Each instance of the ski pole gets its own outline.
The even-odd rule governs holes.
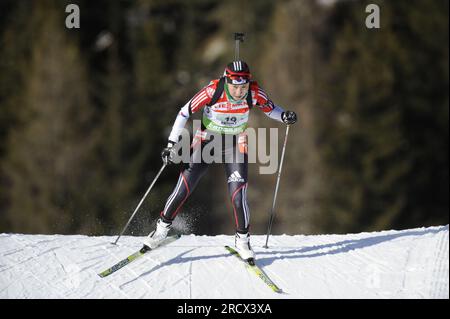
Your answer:
[[[113,244],[116,245],[119,239],[123,234],[127,228],[137,212],[143,202],[153,187],[159,177],[165,168],[168,164],[169,163],[165,162],[164,163],[160,170],[147,190],[145,194],[134,211],[132,215],[125,226],[116,240]]]
[[[268,248],[268,241],[274,219],[275,213],[274,208],[275,210],[275,205],[278,191],[281,174],[282,166],[284,158],[287,141],[289,132],[289,129],[290,125],[287,125],[286,130],[281,159],[280,165],[279,167],[277,180],[276,185],[273,202],[270,216],[267,234],[266,241],[264,248]]]
[[[244,40],[244,33],[234,33],[235,43],[235,61],[238,61],[239,59],[239,48],[240,42],[243,42]]]

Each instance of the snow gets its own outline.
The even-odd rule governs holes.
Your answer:
[[[184,236],[167,246],[151,252],[108,277],[100,278],[97,274],[139,249],[143,237],[122,236],[117,246],[111,244],[116,237],[102,237],[45,235],[0,234],[0,299],[27,298],[144,298],[211,299],[340,298],[435,298],[440,299],[449,298],[449,227],[442,226],[404,230],[340,235],[293,236],[283,235],[271,236],[268,249],[263,248],[265,235],[252,235],[252,243],[257,256],[257,263],[285,293],[279,294],[273,292],[238,260],[224,249],[224,245],[233,245],[233,237],[225,235],[213,236]]]

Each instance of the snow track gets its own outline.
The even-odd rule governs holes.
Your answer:
[[[258,278],[246,270],[243,264],[225,250],[224,245],[233,244],[233,236],[184,236],[177,241],[147,254],[108,277],[100,278],[97,274],[140,248],[142,237],[123,237],[117,246],[111,245],[114,237],[93,237],[81,236],[0,234],[0,298],[168,298],[191,299],[318,298],[449,298],[449,233],[448,226],[342,235],[296,236],[279,235],[270,237],[269,249],[264,249],[265,235],[252,236],[252,242],[257,258],[257,262],[267,274],[286,294],[275,294]]]

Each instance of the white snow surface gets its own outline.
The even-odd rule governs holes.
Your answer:
[[[340,298],[434,298],[442,299],[449,298],[449,230],[447,226],[340,235],[289,236],[285,235],[270,236],[269,249],[264,249],[265,235],[253,235],[251,241],[257,257],[257,263],[285,293],[279,294],[272,291],[237,259],[224,249],[224,245],[233,245],[233,236],[224,235],[212,236],[184,235],[177,241],[148,253],[141,258],[105,278],[100,278],[97,274],[141,248],[142,237],[123,236],[115,247],[112,243],[116,237],[102,237],[45,235],[0,234],[0,299],[27,298],[144,298],[211,299]]]

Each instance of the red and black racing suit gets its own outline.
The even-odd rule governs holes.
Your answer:
[[[180,172],[178,181],[172,193],[168,198],[161,214],[162,219],[167,222],[173,221],[190,195],[206,172],[209,165],[202,157],[202,149],[215,138],[222,138],[222,148],[220,154],[213,154],[224,164],[227,177],[228,189],[233,209],[233,216],[237,232],[246,234],[249,230],[250,222],[250,214],[247,201],[248,175],[248,167],[247,140],[245,132],[250,112],[246,97],[240,101],[233,101],[229,95],[226,88],[215,104],[209,105],[220,80],[214,80],[199,92],[180,110],[169,138],[170,142],[176,142],[190,115],[203,109],[202,130],[196,133],[192,145],[192,152],[191,159],[187,167]],[[260,88],[256,82],[251,82],[249,90],[252,95],[253,105],[275,120],[282,122],[281,115],[284,110],[280,107],[273,104],[264,91]]]

